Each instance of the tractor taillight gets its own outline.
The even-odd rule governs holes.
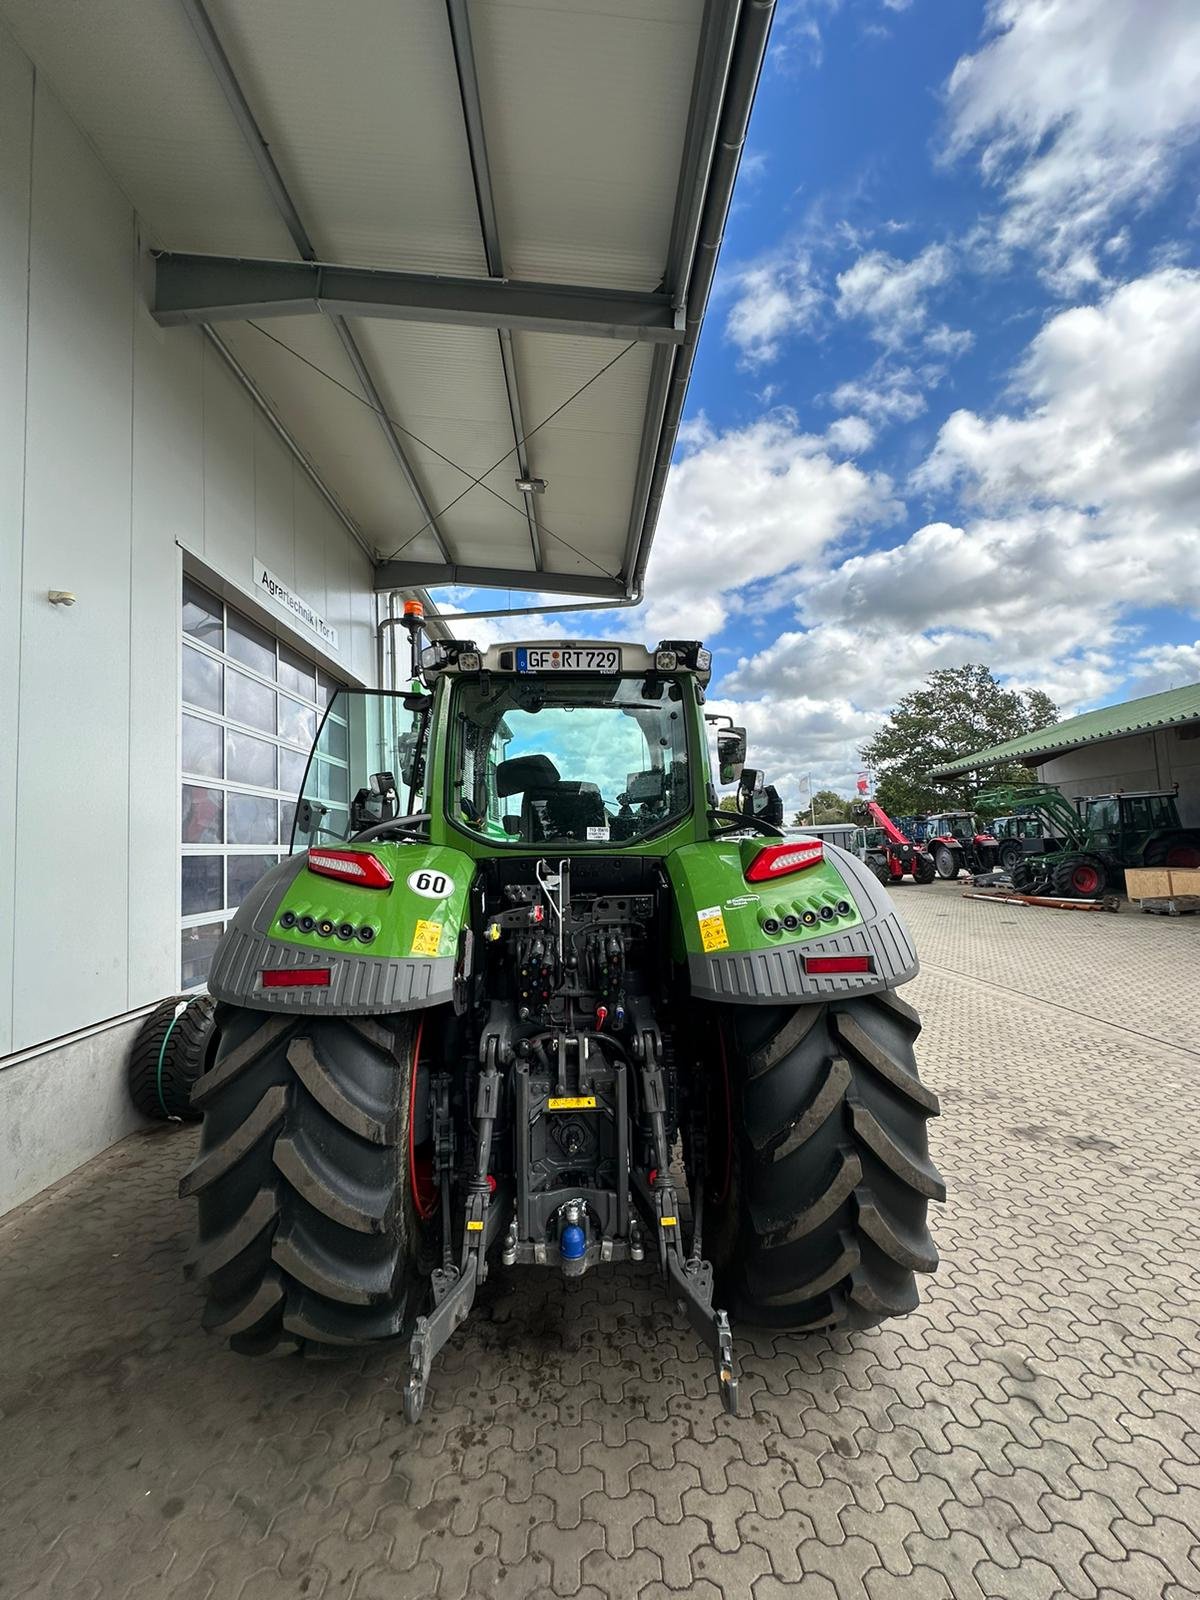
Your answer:
[[[874,972],[874,959],[868,955],[844,955],[822,956],[804,956],[804,969],[807,975],[827,975],[868,974]]]
[[[331,980],[331,968],[305,968],[301,969],[272,969],[261,971],[261,984],[262,988],[327,987]]]
[[[307,859],[308,869],[314,873],[371,888],[386,888],[392,886],[394,879],[387,867],[373,854],[365,851],[309,849]]]
[[[773,845],[760,850],[744,873],[746,880],[752,882],[765,882],[808,869],[821,863],[823,859],[823,844],[819,839],[795,844]]]

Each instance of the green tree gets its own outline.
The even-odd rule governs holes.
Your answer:
[[[1005,689],[983,664],[934,671],[921,688],[903,697],[860,755],[876,774],[875,795],[880,805],[892,815],[970,807],[979,784],[975,775],[967,774],[953,779],[933,780],[928,774],[940,765],[1047,726],[1058,720],[1058,708],[1042,690],[1018,691]],[[1018,761],[986,772],[987,783],[1018,783],[1028,781],[1029,773]]]
[[[725,795],[720,800],[718,810],[737,813],[738,809],[737,798],[733,795]]]
[[[813,796],[811,805],[798,811],[793,818],[793,826],[846,822],[851,820],[851,802],[845,797],[832,790],[818,790]]]

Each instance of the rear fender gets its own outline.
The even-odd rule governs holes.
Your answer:
[[[744,873],[767,839],[736,841],[717,840],[681,847],[666,859],[675,902],[672,941],[674,960],[687,968],[693,996],[733,1004],[807,1003],[892,989],[914,977],[919,968],[915,949],[889,895],[863,862],[848,852],[826,842],[821,865],[765,883],[748,882]],[[804,969],[806,956],[867,956],[873,970],[859,974],[811,974]],[[785,915],[802,919],[795,929],[782,927]],[[763,922],[780,921],[779,932],[768,932]],[[834,913],[822,919],[822,907]],[[804,914],[816,914],[815,924]]]
[[[377,1014],[420,1009],[451,1000],[456,977],[466,976],[470,964],[469,897],[476,866],[462,851],[430,844],[373,842],[363,846],[330,846],[339,849],[361,849],[377,858],[393,877],[389,888],[371,888],[309,871],[306,851],[287,859],[261,879],[230,923],[214,959],[208,983],[209,992],[220,1001],[270,1011],[332,1015]],[[263,973],[281,970],[330,972],[327,985],[264,988]]]

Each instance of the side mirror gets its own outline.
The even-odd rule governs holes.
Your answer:
[[[401,781],[405,786],[419,791],[422,787],[424,778],[424,764],[419,754],[420,746],[420,734],[415,730],[401,735],[397,742],[398,763]]]
[[[742,726],[719,730],[717,736],[718,757],[720,782],[724,785],[738,781],[742,774],[747,748],[746,730]]]
[[[521,830],[521,819],[519,815],[515,814],[506,814],[502,820],[505,833],[511,837],[519,837]]]

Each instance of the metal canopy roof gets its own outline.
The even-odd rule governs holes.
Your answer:
[[[157,251],[152,306],[158,322],[200,324],[265,398],[377,557],[377,589],[464,583],[628,602],[638,599],[775,0],[418,0],[334,6],[310,0],[63,0],[0,0],[0,9],[143,217]]]
[[[931,770],[930,776],[950,776],[1011,761],[1050,757],[1096,743],[1151,730],[1200,722],[1200,682],[1164,691],[1119,704],[1102,707],[961,758]]]

